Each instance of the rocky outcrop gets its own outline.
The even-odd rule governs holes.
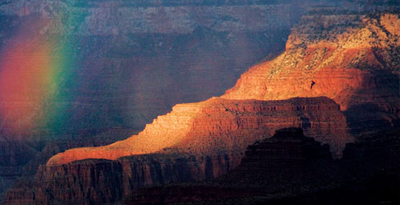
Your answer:
[[[11,140],[2,142],[4,143],[0,150],[3,155],[1,156],[2,162],[0,169],[0,191],[1,195],[0,203],[2,203],[9,188],[12,188],[13,203],[20,204],[26,204],[32,202],[34,195],[31,189],[33,185],[32,181],[37,171],[39,166],[44,164],[48,161],[50,157],[58,153],[72,148],[90,146],[99,146],[112,143],[116,140],[124,139],[130,136],[135,131],[128,129],[111,129],[97,133],[80,133],[79,135],[63,136],[64,140],[53,140],[45,141],[29,144],[25,141],[21,140],[16,143]],[[44,147],[33,147],[34,144],[44,145]]]
[[[399,123],[400,107],[399,88],[395,73],[398,69],[398,65],[392,63],[399,59],[392,57],[398,55],[399,44],[396,33],[391,33],[382,27],[390,23],[381,23],[389,18],[393,19],[395,28],[399,16],[391,14],[381,14],[373,16],[357,15],[353,16],[348,20],[349,15],[334,14],[305,16],[303,21],[294,30],[287,44],[287,51],[274,60],[253,67],[241,77],[235,87],[227,91],[221,98],[237,100],[250,99],[268,100],[285,99],[293,97],[307,97],[326,96],[336,101],[346,113],[354,133],[366,130],[362,120],[369,119],[376,129],[395,126]],[[222,137],[230,132],[246,136],[257,134],[257,130],[264,129],[262,124],[245,122],[258,116],[246,116],[248,112],[256,114],[257,110],[239,107],[232,109],[230,104],[241,104],[234,101],[224,101],[220,99],[212,99],[201,103],[174,106],[173,113],[160,117],[147,127],[142,133],[123,142],[118,142],[108,147],[72,150],[54,157],[49,161],[48,165],[63,163],[86,158],[100,158],[113,159],[132,154],[141,154],[157,152],[164,148],[175,147],[190,153],[209,153],[217,150],[222,151],[234,149],[242,149],[252,141],[242,140],[243,144],[237,143],[230,145],[223,145],[216,142],[215,138],[207,139],[207,136],[218,136],[223,143],[232,139]],[[340,153],[346,143],[351,141],[350,137],[339,137],[342,143],[337,143],[327,137],[317,138],[328,134],[322,134],[318,127],[318,134],[306,133],[320,141],[330,144],[332,152]],[[214,113],[233,122],[223,126],[212,118],[207,120],[205,125],[199,124],[203,118],[212,117]],[[302,126],[306,126],[311,119],[307,117],[300,118]],[[223,104],[221,108],[215,108],[214,104]],[[194,142],[200,142],[192,146],[190,142],[195,138]],[[242,132],[249,129],[253,130],[249,133]],[[235,113],[245,111],[240,116]],[[214,145],[208,147],[205,142]],[[266,111],[272,108],[261,108]],[[300,122],[293,120],[294,125]],[[226,115],[226,110],[232,113]],[[330,119],[342,118],[338,116]],[[258,102],[249,102],[253,104]]]

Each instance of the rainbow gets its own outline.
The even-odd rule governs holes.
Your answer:
[[[67,35],[52,35],[50,30],[45,30],[60,25],[67,29],[75,20],[72,15],[63,14],[56,18],[48,19],[50,18],[37,17],[28,24],[23,24],[19,29],[12,42],[8,43],[0,52],[0,114],[1,122],[0,126],[1,132],[6,132],[16,136],[20,136],[38,129],[60,129],[65,121],[65,113],[71,103],[66,103],[73,100],[73,94],[66,92],[73,83],[72,74],[75,69],[80,67],[73,57],[74,46],[71,38]],[[60,22],[63,18],[66,22]]]

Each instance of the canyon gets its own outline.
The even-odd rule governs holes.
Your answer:
[[[395,129],[400,123],[399,71],[400,47],[399,37],[400,23],[397,7],[364,4],[353,7],[357,10],[342,10],[336,7],[315,7],[303,16],[305,9],[318,2],[305,2],[295,11],[292,2],[280,2],[276,4],[227,2],[208,7],[205,0],[199,9],[196,3],[178,7],[150,2],[137,5],[119,2],[40,2],[18,1],[0,5],[12,25],[30,21],[30,17],[37,15],[50,19],[41,30],[47,36],[75,36],[71,42],[79,48],[68,54],[77,58],[83,71],[59,82],[62,93],[74,93],[73,101],[49,102],[51,106],[68,105],[62,117],[54,115],[56,124],[39,125],[33,133],[11,133],[3,126],[5,142],[2,153],[4,190],[20,175],[27,175],[8,191],[5,197],[5,204],[77,203],[82,204],[117,203],[124,199],[129,200],[146,187],[155,187],[153,191],[158,194],[160,185],[219,178],[223,186],[241,176],[239,171],[252,169],[244,153],[249,145],[257,146],[263,140],[273,140],[275,131],[287,127],[303,128],[305,136],[314,138],[313,146],[322,143],[326,168],[339,169],[351,176],[362,175],[366,178],[375,175],[381,167],[398,174],[398,164],[395,158],[398,133]],[[5,50],[13,45],[13,40],[7,41],[12,34],[7,29],[3,29],[1,49]],[[379,156],[383,154],[388,164],[383,165],[367,152],[371,151]],[[369,175],[351,165],[356,162],[371,170]],[[117,21],[119,15],[133,16],[128,22]],[[151,18],[151,13],[166,13],[162,19]],[[260,159],[276,156],[281,161],[286,155],[269,154]],[[64,14],[72,22],[80,22],[76,25],[63,22]],[[288,34],[291,27],[302,14],[301,21]],[[377,151],[372,147],[382,141],[386,142]],[[282,168],[264,171],[272,176]],[[35,114],[39,116],[52,111],[44,109]],[[250,14],[261,14],[253,18],[262,21],[247,19]],[[340,179],[333,187],[340,187],[345,179]],[[196,13],[201,16],[195,20],[188,17]],[[139,134],[130,136],[149,122]],[[392,147],[392,153],[386,153],[384,147]],[[238,78],[244,69],[257,63]],[[212,17],[201,21],[203,13]],[[48,143],[48,138],[56,138],[55,143]],[[2,125],[13,124],[5,118]],[[321,190],[307,188],[306,193]],[[194,101],[203,101],[198,103],[174,104]],[[190,186],[195,192],[204,189]],[[17,124],[23,124],[25,119],[18,119]],[[67,16],[61,11],[72,11]],[[353,152],[353,157],[346,157],[349,152]],[[248,198],[249,193],[239,189]],[[23,137],[22,141],[9,140]],[[262,163],[255,161],[255,168]],[[280,13],[292,15],[280,17]],[[395,143],[387,143],[392,137]],[[256,181],[251,177],[250,184]],[[333,159],[341,161],[338,165]]]
[[[50,158],[46,165],[41,165],[33,181],[13,188],[7,193],[6,203],[78,203],[82,204],[115,203],[121,200],[135,200],[135,191],[140,188],[215,178],[221,176],[222,183],[235,183],[236,179],[246,179],[245,173],[251,173],[266,161],[274,159],[289,163],[284,166],[274,161],[274,167],[264,169],[266,176],[249,176],[249,184],[266,182],[286,167],[299,165],[301,169],[306,168],[304,172],[283,172],[303,180],[316,171],[315,180],[324,180],[325,188],[312,185],[305,188],[301,186],[296,189],[311,193],[342,186],[344,182],[353,181],[352,177],[360,175],[363,180],[376,174],[383,167],[398,175],[398,162],[390,155],[397,156],[398,132],[395,128],[400,125],[399,66],[400,47],[399,36],[400,22],[398,12],[358,12],[345,11],[332,7],[317,7],[302,17],[302,21],[292,29],[284,52],[271,60],[255,65],[242,75],[234,87],[228,90],[220,97],[214,97],[202,102],[175,105],[170,113],[158,117],[141,132],[126,139],[104,146],[69,149]],[[308,138],[300,136],[300,141],[291,138],[291,133],[281,134],[279,130],[273,138],[275,131],[288,127],[300,127]],[[302,142],[311,143],[304,152],[313,154],[306,156],[313,158],[310,163],[315,165],[302,167],[305,161],[300,159],[303,152],[297,153]],[[266,143],[278,150],[254,158],[248,157],[258,154],[250,151],[255,147],[263,147]],[[381,162],[372,157],[371,153],[387,157],[388,161]],[[289,158],[298,155],[300,161],[291,162]],[[362,167],[369,167],[368,171],[356,167],[357,162]],[[153,188],[149,194],[159,192],[160,188]],[[326,170],[320,171],[319,163],[324,164]],[[268,187],[268,195],[277,186]],[[382,147],[372,148],[383,141]],[[337,170],[337,175],[329,175]],[[243,192],[247,198],[248,192]],[[303,192],[293,191],[298,194]]]

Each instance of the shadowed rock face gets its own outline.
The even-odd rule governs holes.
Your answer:
[[[249,146],[239,166],[228,173],[216,179],[198,183],[185,183],[138,189],[125,197],[124,204],[172,204],[179,203],[202,204],[317,204],[352,204],[356,203],[371,204],[378,204],[384,202],[390,204],[398,204],[399,181],[398,172],[400,167],[399,152],[398,148],[400,144],[399,129],[365,136],[369,139],[361,143],[351,145],[347,147],[343,158],[339,160],[332,160],[327,146],[323,146],[311,138],[304,136],[302,130],[297,128],[287,128],[276,131],[274,136]]]
[[[231,185],[238,184],[257,187],[263,187],[266,193],[283,192],[290,186],[292,192],[298,192],[302,189],[312,192],[312,186],[318,186],[318,182],[321,187],[315,188],[317,190],[321,190],[323,186],[336,184],[342,173],[335,173],[335,166],[329,152],[328,146],[322,147],[320,143],[309,137],[305,137],[301,128],[284,128],[276,131],[274,136],[259,143],[249,146],[241,163],[235,170],[217,180]]]
[[[276,131],[275,135],[262,141],[249,146],[239,166],[235,168],[227,174],[218,178],[212,182],[202,184],[183,185],[149,188],[140,189],[132,193],[126,197],[125,203],[140,204],[150,203],[169,204],[167,203],[206,201],[211,202],[221,200],[228,200],[232,198],[246,198],[254,196],[261,196],[267,194],[275,193],[276,195],[285,193],[296,194],[303,192],[313,192],[313,189],[320,191],[325,187],[336,186],[344,173],[338,172],[338,164],[334,164],[327,146],[322,147],[320,143],[303,135],[303,130],[299,128],[284,128]]]

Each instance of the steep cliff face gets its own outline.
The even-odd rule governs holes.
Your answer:
[[[235,87],[228,91],[221,98],[240,100],[245,99],[257,99],[264,100],[285,99],[293,97],[307,97],[326,96],[336,101],[346,113],[354,131],[366,130],[362,120],[368,119],[374,128],[381,129],[387,127],[393,127],[399,123],[400,106],[400,99],[398,95],[399,85],[394,75],[399,69],[396,63],[399,46],[397,33],[390,33],[397,24],[399,16],[387,13],[368,16],[336,15],[330,14],[306,16],[290,37],[287,46],[287,51],[274,60],[255,66],[242,76]],[[257,110],[238,107],[236,108],[228,104],[242,104],[242,103],[214,98],[198,104],[177,105],[170,114],[160,117],[147,127],[142,133],[123,142],[118,142],[107,147],[93,149],[89,148],[70,151],[52,158],[48,164],[61,164],[76,160],[88,158],[102,158],[113,159],[132,154],[142,154],[156,152],[165,148],[176,147],[190,153],[207,153],[214,152],[213,148],[220,151],[242,148],[250,142],[243,138],[242,144],[223,145],[218,143],[214,136],[220,136],[221,142],[230,141],[229,137],[225,140],[224,136],[234,133],[238,136],[260,135],[256,130],[263,130],[262,120],[258,123],[251,123],[246,122],[266,113],[257,113]],[[352,141],[349,137],[339,137],[342,143],[334,142],[327,137],[331,131],[323,133],[317,128],[316,134],[307,134],[330,145],[333,152],[340,153],[346,143]],[[308,117],[298,117],[297,121],[292,119],[293,124],[298,124],[301,119],[304,126],[313,120]],[[233,123],[221,126],[218,120],[220,116],[224,119]],[[304,102],[300,106],[307,106],[313,102]],[[249,113],[253,112],[256,116],[245,116]],[[344,124],[338,127],[346,128],[346,124],[343,119]],[[261,110],[268,110],[272,108],[261,108]],[[339,120],[345,118],[336,115]],[[215,104],[223,104],[219,108]],[[251,132],[243,133],[252,128]],[[385,25],[390,30],[384,30]],[[214,122],[213,115],[217,116]],[[208,147],[206,142],[213,146]],[[244,101],[244,106],[249,102]]]
[[[79,136],[75,135],[69,136],[65,136],[64,140],[60,140],[48,142],[38,142],[39,145],[42,144],[43,148],[34,147],[25,141],[21,140],[16,142],[11,141],[3,141],[0,150],[1,155],[0,174],[0,189],[1,195],[0,203],[3,203],[6,193],[11,186],[14,189],[13,194],[16,204],[23,204],[30,203],[34,196],[31,192],[32,182],[31,182],[37,171],[39,166],[44,164],[48,161],[50,157],[60,152],[77,147],[98,146],[109,144],[115,141],[115,139],[125,139],[135,132],[129,129],[111,129],[97,134],[92,133],[88,136],[83,133]]]

